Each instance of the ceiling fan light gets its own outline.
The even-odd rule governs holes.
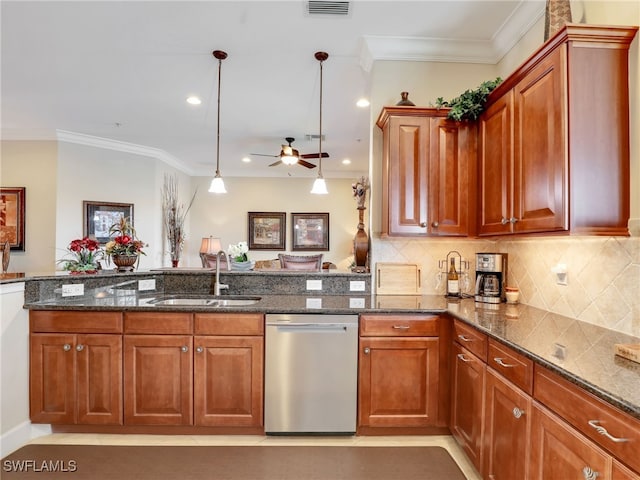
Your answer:
[[[298,157],[290,155],[282,155],[281,158],[282,162],[287,165],[293,165],[297,163],[298,161]]]
[[[328,194],[326,183],[323,177],[319,176],[314,182],[312,189],[310,193],[313,194]]]
[[[211,193],[227,193],[223,180],[219,173],[217,173],[215,177],[212,179],[208,192]]]

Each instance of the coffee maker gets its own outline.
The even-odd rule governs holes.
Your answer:
[[[476,253],[476,270],[475,301],[477,302],[498,304],[503,301],[505,297],[505,290],[507,270],[507,254],[497,253]]]

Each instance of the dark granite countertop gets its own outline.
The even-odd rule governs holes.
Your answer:
[[[327,314],[394,313],[398,314],[447,312],[555,372],[598,397],[640,419],[640,365],[614,355],[612,346],[616,343],[640,343],[640,339],[584,322],[525,305],[513,304],[492,305],[475,303],[472,299],[450,301],[441,296],[384,296],[353,292],[341,295],[324,292],[289,295],[256,294],[262,298],[258,303],[249,306],[225,308],[200,306],[153,306],[148,303],[163,292],[146,293],[129,290],[110,290],[98,288],[82,297],[61,298],[58,294],[51,299],[26,303],[25,308],[36,310],[58,309],[63,310],[173,311],[210,312],[310,313]],[[560,348],[565,355],[556,355]]]

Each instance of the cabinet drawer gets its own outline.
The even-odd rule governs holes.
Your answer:
[[[31,311],[29,315],[30,321],[30,328],[32,333],[61,333],[65,332],[72,333],[122,333],[123,329],[122,313],[118,312],[92,311]]]
[[[264,319],[262,314],[245,314],[241,313],[237,314],[217,313],[212,314],[195,314],[195,322],[194,326],[195,334],[200,335],[241,335],[262,336],[264,332]]]
[[[453,329],[453,340],[471,352],[483,361],[487,362],[487,337],[482,333],[458,320],[454,320]]]
[[[569,423],[596,443],[636,471],[640,471],[640,457],[638,453],[640,446],[640,421],[621,411],[557,375],[542,367],[536,366],[534,398],[542,403],[565,419]]]
[[[362,315],[360,318],[360,336],[438,336],[439,318],[437,315]]]
[[[130,312],[124,314],[124,334],[193,334],[193,315],[189,313],[142,312]]]
[[[530,395],[533,393],[533,361],[514,351],[510,348],[492,339],[488,339],[488,357],[487,364],[505,378],[523,390]]]

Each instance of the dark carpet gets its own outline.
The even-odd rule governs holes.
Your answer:
[[[115,480],[156,480],[169,479],[192,480],[447,480],[465,480],[465,476],[445,449],[440,447],[366,447],[298,446],[104,446],[82,445],[34,445],[26,445],[3,459],[0,477],[4,480]]]

